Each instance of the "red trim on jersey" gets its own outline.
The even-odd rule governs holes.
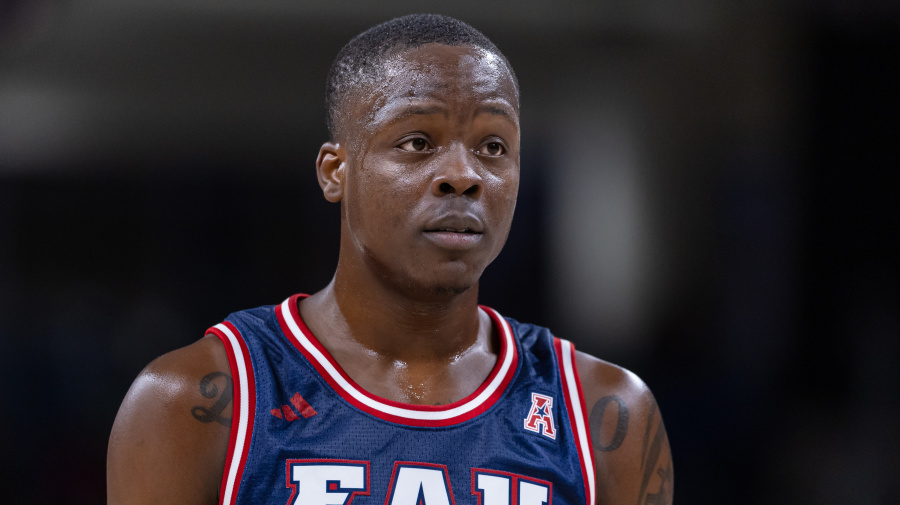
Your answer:
[[[578,452],[585,490],[586,505],[595,505],[591,502],[592,488],[588,475],[588,471],[594,472],[592,460],[593,451],[590,438],[588,418],[586,413],[583,393],[575,362],[575,347],[570,342],[568,346],[569,357],[571,358],[572,370],[574,376],[577,398],[581,408],[581,416],[587,440],[582,439],[576,424],[576,414],[572,404],[570,386],[567,379],[563,359],[564,350],[560,338],[554,337],[553,343],[557,358],[562,385],[566,402],[567,411],[570,419],[570,423]],[[589,455],[584,454],[582,447],[585,442],[590,451]]]
[[[447,465],[433,463],[406,461],[395,461],[384,505],[390,505],[395,491],[395,482],[397,475],[398,468],[401,466],[410,467],[416,467],[435,468],[442,469],[444,476],[444,482],[446,486],[446,491],[449,497],[451,505],[456,505],[454,493],[453,493]],[[423,505],[420,502],[416,505]]]
[[[220,489],[220,504],[225,505],[234,505],[238,492],[252,437],[256,403],[254,374],[248,348],[241,334],[233,324],[227,321],[222,323],[232,332],[239,346],[245,367],[247,380],[247,398],[242,397],[240,378],[241,376],[231,341],[225,333],[214,327],[206,331],[215,335],[222,341],[226,351],[232,376],[233,405],[231,430],[225,468]],[[229,480],[229,475],[238,441],[239,424],[241,417],[240,413],[245,406],[247,410],[247,426],[242,444],[241,456],[235,477],[230,500],[227,504],[223,502]]]
[[[364,465],[366,469],[365,474],[366,482],[364,491],[355,490],[350,493],[344,505],[351,505],[357,495],[370,496],[370,474],[370,461],[362,460],[330,459],[286,459],[286,487],[291,488],[292,493],[286,505],[292,505],[295,499],[297,492],[297,486],[292,479],[291,470],[292,464],[305,463],[322,463],[332,465],[338,465],[342,463],[347,465],[360,466]],[[333,491],[335,489],[328,489]]]
[[[216,328],[209,328],[206,333],[213,334],[222,341],[224,347],[226,352],[230,368],[232,379],[233,402],[232,403],[232,421],[230,429],[229,443],[225,462],[225,466],[219,494],[220,500],[220,505],[225,493],[225,489],[228,481],[229,463],[233,458],[238,430],[239,417],[237,414],[241,400],[239,387],[234,387],[234,382],[238,376],[237,367],[231,343],[224,333]]]
[[[518,494],[518,481],[523,480],[544,485],[548,488],[548,498],[547,505],[552,505],[553,495],[553,486],[552,482],[506,471],[488,469],[473,467],[471,470],[471,494],[476,496],[478,505],[483,505],[483,492],[477,488],[477,474],[499,475],[510,478],[510,505],[516,505],[519,503]]]
[[[571,346],[571,361],[576,384],[579,398],[584,425],[587,431],[587,438],[586,442],[592,456],[594,453],[590,429],[589,415],[586,409],[585,397],[580,379],[580,375],[578,371],[574,343]]]
[[[363,411],[385,420],[404,425],[437,427],[457,424],[470,419],[486,411],[501,397],[518,369],[518,353],[511,327],[494,310],[480,306],[490,317],[500,336],[500,350],[496,364],[489,375],[476,391],[462,399],[447,405],[436,406],[407,404],[386,399],[373,394],[360,387],[343,369],[312,333],[300,316],[298,306],[298,299],[309,295],[298,294],[291,296],[284,304],[276,306],[275,310],[283,332],[291,342],[307,359],[336,392],[349,403]],[[509,366],[504,376],[489,396],[460,414],[442,419],[423,419],[414,417],[416,412],[433,412],[438,413],[452,410],[472,402],[488,388],[497,377],[503,367],[503,362],[510,356]],[[410,415],[396,414],[365,404],[350,391],[338,382],[319,359],[303,346],[298,339],[304,337],[322,356],[348,385],[373,403],[408,411]],[[290,317],[303,335],[295,335],[285,318]],[[284,314],[283,305],[287,305],[290,314]]]

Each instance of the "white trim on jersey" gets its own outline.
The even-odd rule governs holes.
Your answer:
[[[446,410],[415,410],[388,404],[360,391],[356,385],[349,381],[304,333],[296,321],[290,306],[293,297],[284,301],[281,305],[282,316],[297,343],[311,356],[315,359],[320,367],[327,372],[332,381],[358,402],[369,408],[394,416],[413,420],[434,421],[442,421],[465,415],[479,407],[495,394],[510,374],[516,370],[510,370],[516,355],[516,346],[509,323],[491,308],[482,307],[499,322],[500,337],[504,343],[504,354],[499,357],[500,367],[490,382],[476,397],[462,405]]]
[[[591,445],[589,441],[590,434],[585,423],[586,417],[582,408],[584,404],[579,386],[579,381],[576,377],[575,367],[573,362],[574,348],[570,341],[559,339],[562,351],[560,356],[565,376],[569,405],[573,413],[572,418],[578,437],[579,452],[582,457],[589,488],[589,504],[593,505],[596,499],[595,480],[595,470]]]
[[[247,366],[245,355],[237,338],[227,325],[220,323],[213,327],[227,337],[235,362],[238,375],[235,379],[239,387],[239,401],[235,402],[239,409],[237,413],[239,421],[237,433],[234,443],[231,461],[226,462],[228,466],[226,484],[220,503],[227,505],[234,503],[234,490],[238,473],[241,468],[241,461],[247,446],[249,415],[249,403],[250,393],[248,385]]]

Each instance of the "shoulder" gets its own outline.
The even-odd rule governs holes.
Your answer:
[[[142,371],[130,388],[118,412],[109,441],[107,466],[108,503],[216,503],[225,462],[230,431],[232,385],[228,360],[223,344],[217,337],[208,335],[195,343],[157,358]]]
[[[670,504],[672,499],[673,472],[670,448],[662,417],[654,397],[647,385],[635,374],[621,367],[580,352],[576,352],[576,363],[582,387],[590,428],[596,472],[597,504],[629,502]]]
[[[649,388],[636,374],[624,368],[576,350],[575,359],[584,392],[586,404],[591,414],[591,407],[601,400],[606,405],[609,401],[629,405],[636,409],[647,408],[654,400]]]

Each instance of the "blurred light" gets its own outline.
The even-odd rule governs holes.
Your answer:
[[[56,162],[64,161],[72,152],[84,135],[79,122],[81,106],[63,91],[27,82],[0,83],[0,170],[7,172],[20,170],[27,166],[39,166],[50,167]]]
[[[574,99],[594,115],[570,111],[559,125],[557,164],[551,170],[557,180],[554,194],[555,212],[552,224],[553,278],[557,312],[570,321],[578,321],[577,336],[587,340],[587,350],[605,349],[620,352],[633,352],[641,349],[641,321],[647,319],[648,243],[649,230],[644,210],[645,197],[640,179],[639,138],[629,126],[633,121],[626,104],[612,109],[583,96],[584,101]]]

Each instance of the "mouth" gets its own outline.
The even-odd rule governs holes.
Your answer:
[[[482,222],[474,216],[468,215],[445,215],[425,225],[423,233],[433,243],[442,249],[462,250],[474,247],[483,239],[484,229]]]
[[[425,224],[423,231],[433,233],[448,233],[471,234],[483,234],[484,230],[484,226],[481,220],[474,215],[467,213],[463,214],[459,213],[450,213],[441,215],[431,220]]]
[[[439,232],[446,233],[454,233],[477,234],[482,234],[482,232],[478,231],[468,228],[456,228],[442,227],[440,228],[426,230],[425,229],[426,233],[435,233]]]
[[[460,251],[473,248],[479,244],[483,237],[483,233],[462,229],[436,229],[434,230],[426,230],[423,235],[432,243],[442,249]]]

